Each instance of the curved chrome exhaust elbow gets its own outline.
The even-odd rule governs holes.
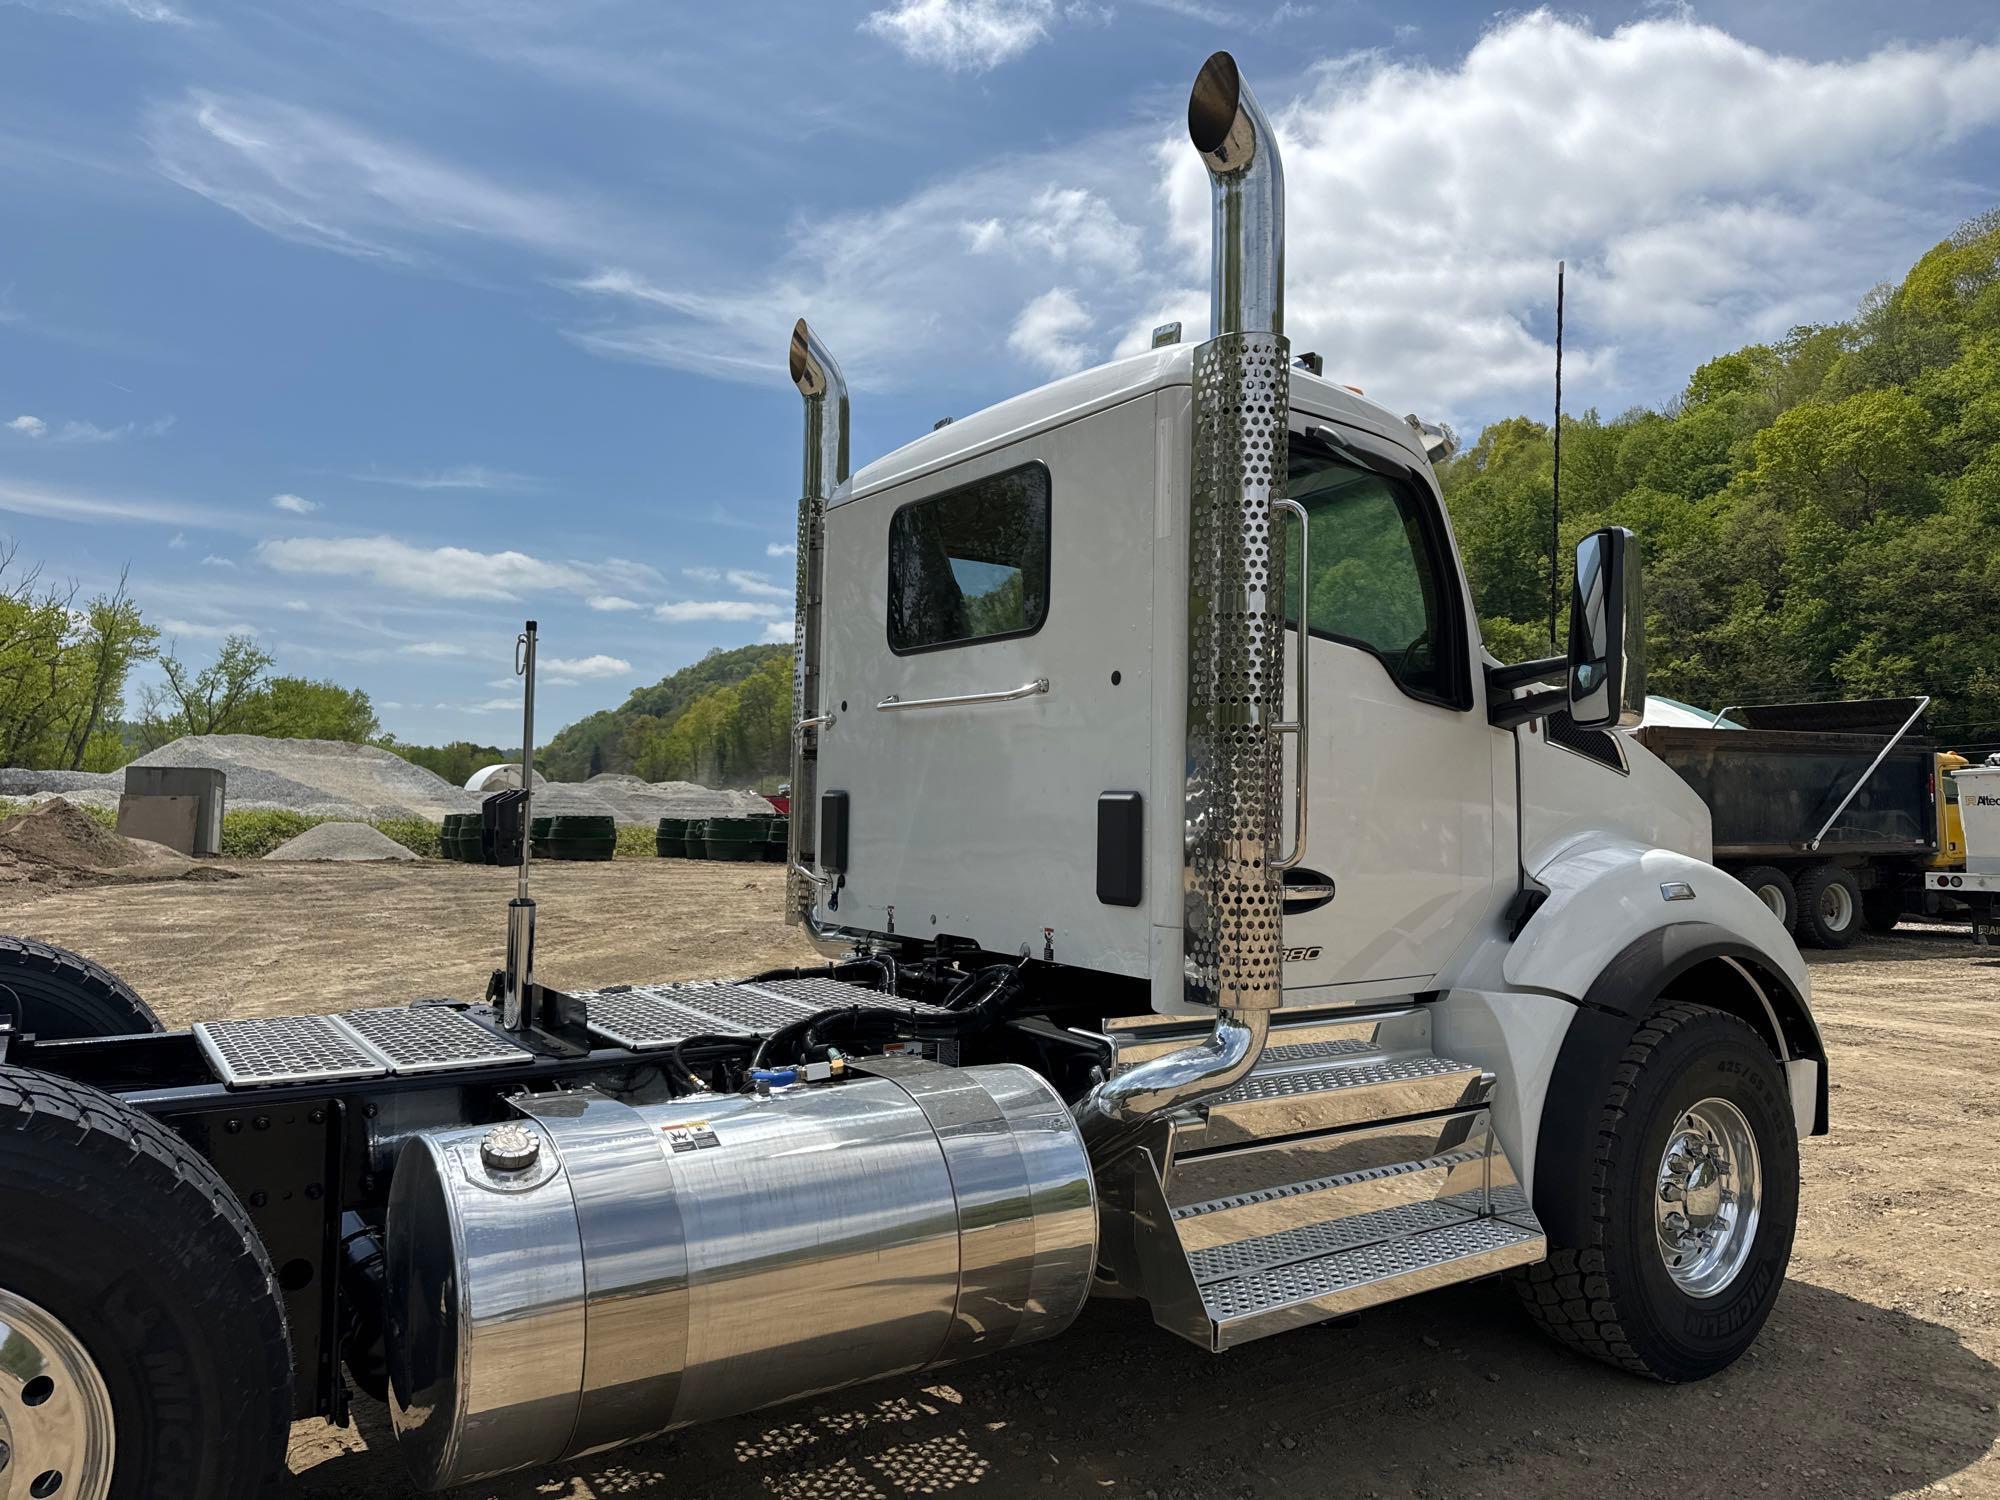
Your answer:
[[[1187,106],[1188,133],[1210,174],[1212,202],[1211,337],[1244,332],[1283,333],[1284,258],[1285,246],[1283,167],[1271,127],[1229,52],[1217,52],[1206,61],[1195,82]]]
[[[1268,1032],[1270,1011],[1221,1011],[1210,1035],[1199,1043],[1143,1063],[1100,1084],[1072,1111],[1092,1162],[1105,1163],[1137,1139],[1146,1124],[1161,1113],[1228,1089],[1246,1077],[1261,1057]]]
[[[791,751],[791,808],[788,818],[787,922],[811,928],[821,879],[816,870],[817,754],[820,735],[833,721],[820,710],[825,512],[837,489],[849,479],[850,406],[846,382],[836,361],[802,318],[793,326],[787,369],[804,402],[804,454],[802,495],[798,506],[796,548],[794,703]]]

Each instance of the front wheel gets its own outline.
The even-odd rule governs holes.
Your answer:
[[[1642,1022],[1614,1069],[1600,1112],[1587,1196],[1585,1243],[1552,1247],[1548,1260],[1517,1273],[1516,1287],[1531,1318],[1560,1343],[1639,1374],[1670,1382],[1699,1380],[1726,1368],[1754,1342],[1781,1291],[1794,1235],[1798,1198],[1798,1143],[1782,1068],[1759,1037],[1742,1020],[1705,1006],[1673,1002]]]

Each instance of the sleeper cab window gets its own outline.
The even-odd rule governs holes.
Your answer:
[[[1049,609],[1050,493],[1048,469],[1037,462],[902,505],[890,521],[887,621],[890,648],[899,655],[1033,633],[1041,627]]]

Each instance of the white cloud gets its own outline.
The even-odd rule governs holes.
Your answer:
[[[5,424],[7,429],[30,438],[39,438],[47,432],[47,425],[41,418],[28,414],[22,414]]]
[[[1139,227],[1125,221],[1105,198],[1080,188],[1048,187],[1036,195],[1020,214],[1010,218],[990,217],[960,225],[967,250],[980,255],[1002,254],[1037,267],[1075,263],[1127,274],[1142,268],[1144,237]]]
[[[174,536],[170,538],[167,544],[170,549],[177,550],[185,549],[188,544],[184,533],[176,532]]]
[[[763,639],[768,642],[792,642],[795,638],[795,621],[769,621],[764,626]]]
[[[614,594],[591,595],[586,602],[590,609],[603,612],[614,612],[636,610],[643,607],[639,602]]]
[[[173,427],[176,419],[168,415],[143,424],[131,421],[112,427],[102,427],[85,420],[66,420],[55,436],[54,441],[69,444],[97,444],[121,441],[134,436],[156,437],[162,435]],[[36,422],[38,427],[43,427],[37,418]]]
[[[151,24],[190,26],[194,24],[190,16],[159,0],[11,0],[25,8],[82,19],[123,18]]]
[[[795,591],[794,587],[780,587],[773,584],[765,574],[741,569],[731,569],[725,575],[729,584],[740,592],[757,597],[789,600],[794,598]]]
[[[302,613],[311,612],[312,607],[306,600],[298,598],[292,598],[284,601],[282,607],[288,611]]]
[[[406,644],[401,648],[402,654],[430,658],[458,658],[470,654],[469,649],[458,643],[434,640],[426,640]]]
[[[521,709],[521,700],[513,697],[495,697],[473,704],[463,705],[464,711],[480,714]],[[435,706],[442,709],[454,706],[441,703]]]
[[[1553,262],[1569,260],[1572,367],[1578,397],[1609,407],[1669,395],[1701,357],[1800,320],[1845,316],[1868,285],[1895,274],[1983,201],[1940,160],[1943,152],[2000,122],[2000,46],[1957,39],[1820,62],[1758,49],[1677,9],[1607,32],[1551,12],[1505,13],[1462,57],[1433,64],[1397,51],[1299,58],[1295,96],[1268,82],[1263,100],[1282,137],[1290,192],[1287,315],[1294,346],[1324,353],[1329,372],[1402,410],[1459,422],[1547,399]],[[783,330],[808,306],[857,389],[992,390],[995,348],[1010,347],[1018,379],[1141,348],[1157,322],[1206,327],[1209,184],[1172,108],[1150,95],[1143,121],[992,160],[902,196],[800,218],[775,258],[745,243],[696,245],[673,220],[469,168],[314,111],[266,99],[191,93],[154,111],[146,127],[161,172],[276,234],[349,254],[430,267],[500,248],[531,260],[526,276],[577,297],[567,337],[595,354],[776,386]],[[1017,55],[1072,12],[1057,0],[878,0],[863,25],[942,67],[978,68]],[[364,476],[441,488],[495,474]]]
[[[267,566],[282,573],[365,577],[385,588],[441,598],[509,600],[526,593],[587,590],[592,580],[583,570],[570,564],[545,561],[513,550],[489,553],[454,546],[421,547],[384,534],[375,537],[269,539],[257,545],[257,557]]]
[[[681,568],[681,575],[693,581],[707,583],[719,583],[722,578],[721,570],[715,567],[698,566]]]
[[[672,622],[715,621],[754,621],[774,618],[786,612],[776,605],[744,600],[717,600],[713,601],[686,601],[663,603],[655,606],[654,613],[660,619]]]
[[[885,38],[914,61],[955,71],[991,69],[1028,50],[1045,37],[1055,9],[1054,0],[897,0],[893,6],[869,14],[862,28]]]
[[[532,476],[475,465],[460,465],[440,470],[395,473],[378,471],[354,474],[349,477],[358,481],[422,490],[516,490],[532,488],[538,483]]]
[[[212,554],[204,556],[201,560],[201,566],[224,569],[234,569],[238,566],[234,560],[217,555]]]
[[[255,636],[259,633],[253,624],[243,621],[220,623],[163,616],[158,622],[163,632],[170,640],[180,637],[202,640],[223,640],[230,636]]]
[[[554,685],[572,685],[589,680],[601,680],[629,675],[633,669],[629,661],[603,654],[595,654],[584,658],[549,657],[538,661],[538,669],[546,681]]]
[[[1055,287],[1030,301],[1019,313],[1007,339],[1008,346],[1022,361],[1055,375],[1071,373],[1084,367],[1090,361],[1091,349],[1079,336],[1088,332],[1093,324],[1090,316],[1067,288]]]
[[[771,543],[766,545],[765,552],[767,557],[776,558],[796,557],[797,548],[795,543]]]
[[[322,508],[319,503],[291,493],[282,493],[273,496],[269,502],[275,509],[297,515],[307,515]]]

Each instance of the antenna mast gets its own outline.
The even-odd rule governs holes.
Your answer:
[[[1559,607],[1560,550],[1560,484],[1562,396],[1562,353],[1564,310],[1564,262],[1559,260],[1555,331],[1555,383],[1554,464],[1552,484],[1550,556],[1549,565],[1549,636],[1552,654],[1560,654],[1563,648],[1557,639]]]

